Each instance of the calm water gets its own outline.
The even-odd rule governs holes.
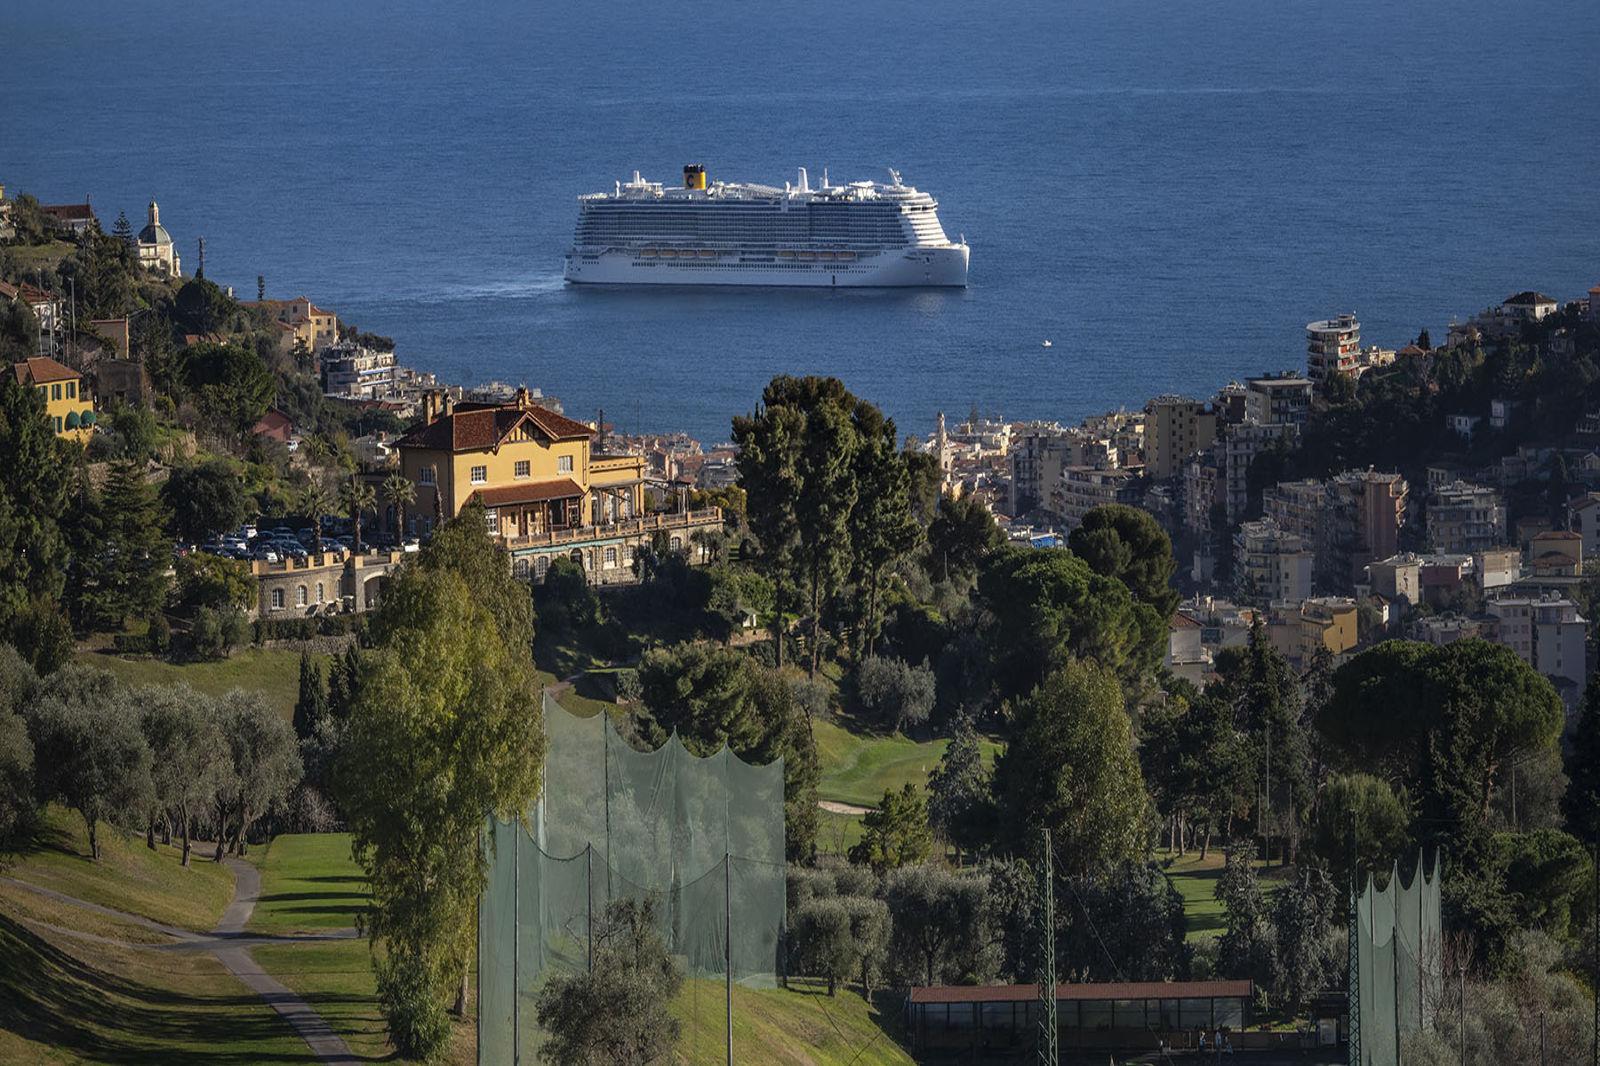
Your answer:
[[[91,197],[107,226],[123,208],[137,227],[153,194],[192,271],[197,234],[207,237],[208,276],[253,297],[258,273],[274,297],[306,293],[367,329],[396,336],[404,360],[468,384],[497,377],[544,387],[584,417],[601,405],[626,428],[682,428],[715,441],[775,371],[834,373],[920,434],[939,409],[1070,419],[1170,390],[1204,394],[1234,376],[1301,364],[1303,322],[1354,308],[1369,340],[1395,344],[1527,286],[1568,298],[1600,280],[1600,23],[1591,4],[1284,0],[1068,0],[1031,4],[906,0],[492,5],[276,2],[265,4],[0,4],[0,182],[54,200]],[[565,289],[559,275],[579,193],[605,188],[634,169],[670,182],[687,161],[704,161],[713,177],[781,182],[800,164],[839,180],[882,176],[890,165],[939,199],[946,229],[972,243],[971,287],[963,292],[601,292]]]

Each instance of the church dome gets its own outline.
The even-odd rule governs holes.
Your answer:
[[[155,245],[169,245],[173,243],[170,236],[163,226],[155,224],[145,226],[139,233],[137,239],[140,244]]]
[[[137,242],[142,245],[169,246],[173,244],[171,237],[160,223],[158,204],[153,199],[149,205],[148,224],[138,233]]]

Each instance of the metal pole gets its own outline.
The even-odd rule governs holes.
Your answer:
[[[520,976],[519,971],[520,955],[516,934],[518,921],[520,917],[520,825],[513,837],[513,978],[512,986],[513,1032],[513,1064],[520,1062]]]
[[[1042,1066],[1058,1066],[1059,1062],[1054,923],[1053,860],[1050,830],[1044,829],[1043,834],[1043,852],[1040,877],[1041,883],[1043,930],[1043,956],[1039,983],[1041,1003],[1040,1038],[1037,1055]]]
[[[733,1066],[733,1034],[732,999],[733,969],[731,959],[731,853],[725,852],[725,996],[726,1018],[726,1049],[728,1066]]]
[[[1540,1066],[1545,1066],[1546,1062],[1546,1038],[1545,1015],[1542,1011],[1540,1017],[1540,1047],[1539,1058]]]
[[[586,930],[587,952],[587,969],[591,974],[593,970],[593,916],[592,912],[593,894],[593,873],[592,868],[593,850],[593,842],[586,847]]]
[[[1350,881],[1350,905],[1348,926],[1347,1031],[1347,1060],[1350,1066],[1361,1066],[1361,1029],[1359,948],[1360,942],[1357,841],[1356,819],[1352,811],[1350,835],[1351,876]]]
[[[1396,924],[1391,933],[1391,958],[1394,994],[1393,1023],[1394,1027],[1397,1062],[1400,1061],[1401,1033],[1400,1006],[1399,994],[1400,990],[1400,981],[1398,969],[1399,955],[1399,944],[1398,939],[1399,929]],[[1394,880],[1398,881],[1399,875],[1397,871],[1394,876]]]
[[[1461,1066],[1466,1066],[1467,1061],[1465,1023],[1465,965],[1463,961],[1459,967],[1460,991],[1459,1037],[1460,1045]]]

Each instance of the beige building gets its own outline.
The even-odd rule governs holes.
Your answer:
[[[1307,377],[1286,373],[1282,375],[1257,378],[1248,380],[1245,397],[1245,420],[1257,424],[1304,424],[1309,416],[1313,384]]]
[[[1188,458],[1210,447],[1216,437],[1217,417],[1203,402],[1176,396],[1162,396],[1150,401],[1145,408],[1144,441],[1147,474],[1157,480],[1164,480],[1182,472]]]
[[[297,343],[303,345],[307,351],[316,353],[338,342],[338,322],[336,313],[320,308],[303,295],[292,300],[270,300],[245,302],[242,306],[264,308],[287,332],[288,342],[286,347],[291,348]]]
[[[1314,554],[1300,537],[1280,530],[1271,518],[1241,523],[1234,536],[1235,583],[1242,601],[1265,603],[1288,602],[1297,603],[1311,596],[1314,565]]]
[[[171,237],[160,221],[158,204],[153,199],[148,205],[148,223],[136,236],[135,249],[137,260],[140,266],[168,277],[181,277],[181,260]]]
[[[1307,323],[1307,375],[1314,381],[1319,381],[1335,373],[1349,374],[1356,369],[1360,344],[1360,326],[1353,312],[1326,320]]]
[[[1458,481],[1442,488],[1430,499],[1427,512],[1427,535],[1433,551],[1444,553],[1468,553],[1505,545],[1507,541],[1506,510],[1503,499],[1498,491],[1490,487]]]
[[[289,558],[279,562],[253,560],[250,565],[258,586],[255,615],[264,619],[305,617],[327,614],[371,611],[379,605],[385,577],[406,557],[402,552],[355,555],[327,552],[311,555],[303,561]]]
[[[1089,510],[1099,506],[1116,503],[1134,504],[1137,474],[1131,469],[1099,469],[1075,466],[1064,468],[1053,497],[1053,511],[1061,517],[1067,531],[1078,528]]]
[[[398,441],[401,473],[415,484],[416,498],[405,517],[405,532],[423,535],[474,499],[484,506],[489,530],[510,553],[516,574],[541,580],[554,557],[565,554],[581,565],[595,584],[633,581],[632,562],[637,549],[660,532],[671,548],[690,550],[695,531],[721,529],[723,518],[719,508],[669,515],[644,513],[644,457],[604,454],[594,449],[596,430],[535,404],[525,388],[508,404],[456,404],[433,393],[424,398],[424,420]],[[400,517],[386,512],[382,520],[389,528]]]

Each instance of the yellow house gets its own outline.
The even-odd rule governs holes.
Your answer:
[[[284,341],[280,346],[285,350],[291,349],[296,342],[302,343],[308,351],[318,352],[338,341],[338,327],[337,314],[314,305],[305,295],[291,300],[246,301],[243,306],[264,308],[270,313],[280,329],[286,331]]]
[[[720,509],[670,515],[646,515],[644,504],[645,459],[641,456],[604,454],[594,449],[596,430],[535,404],[524,387],[510,404],[453,403],[433,392],[424,397],[424,420],[397,442],[401,473],[415,485],[415,501],[406,508],[406,533],[422,535],[475,499],[485,507],[488,528],[510,552],[515,573],[540,579],[557,554],[574,558],[599,584],[631,580],[634,552],[660,529],[673,547],[688,548],[692,531],[722,525]],[[379,524],[391,530],[397,517],[384,502]]]
[[[49,357],[37,357],[13,364],[13,371],[19,384],[36,388],[45,399],[47,416],[56,435],[84,443],[90,436],[95,419],[93,407],[84,389],[79,373]]]

